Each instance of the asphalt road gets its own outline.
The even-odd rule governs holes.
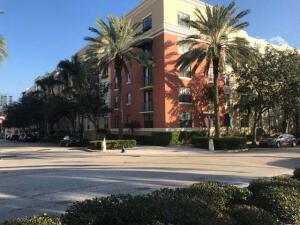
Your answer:
[[[63,148],[45,144],[29,144],[0,141],[0,221],[15,217],[36,215],[45,213],[50,214],[60,214],[75,201],[79,201],[89,198],[105,196],[112,194],[139,194],[166,187],[170,188],[187,186],[193,183],[204,181],[219,181],[239,185],[245,185],[254,178],[287,174],[291,174],[294,168],[300,166],[300,148],[290,148],[259,150],[243,153],[212,153],[187,147],[182,148],[176,147],[167,148],[157,147],[146,147],[129,150],[123,155],[119,151],[97,152],[89,152],[79,148]]]

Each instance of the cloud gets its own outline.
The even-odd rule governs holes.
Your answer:
[[[287,41],[282,37],[280,36],[275,36],[277,37],[273,37],[269,40],[272,44],[281,46],[285,45],[289,45]]]

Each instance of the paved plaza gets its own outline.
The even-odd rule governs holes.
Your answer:
[[[93,152],[78,148],[63,148],[46,144],[29,144],[0,141],[0,221],[14,217],[28,216],[46,213],[51,214],[62,214],[66,208],[74,202],[98,196],[106,196],[112,194],[139,194],[166,187],[174,188],[187,186],[193,183],[204,181],[220,181],[242,186],[247,184],[250,180],[259,177],[264,177],[287,174],[291,174],[294,168],[300,166],[300,148],[290,148],[258,150],[242,153],[213,153],[189,147],[140,147],[130,150],[123,154],[118,151],[98,152]]]

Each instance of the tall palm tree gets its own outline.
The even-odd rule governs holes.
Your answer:
[[[132,62],[135,61],[147,67],[151,66],[152,62],[148,53],[144,52],[141,46],[145,43],[149,41],[149,39],[141,34],[139,27],[140,27],[140,23],[133,24],[130,20],[127,20],[123,17],[119,18],[112,16],[108,16],[108,23],[106,23],[100,19],[96,19],[97,28],[90,27],[89,30],[94,33],[97,37],[87,37],[84,39],[90,42],[86,54],[86,60],[88,60],[99,69],[100,74],[107,74],[109,65],[114,64],[115,75],[120,85],[118,95],[119,99],[118,104],[119,139],[123,137],[123,128],[124,124],[123,117],[122,83],[122,73],[128,73]]]
[[[0,62],[2,62],[7,55],[8,55],[6,50],[5,47],[5,42],[2,36],[0,34]],[[3,11],[0,10],[0,14],[3,14]]]
[[[197,31],[193,34],[178,42],[179,45],[189,45],[189,51],[180,56],[176,64],[179,70],[186,70],[188,67],[193,66],[192,72],[195,72],[202,62],[206,62],[206,75],[212,64],[213,69],[214,79],[213,87],[214,91],[214,103],[215,125],[215,136],[219,138],[220,134],[219,98],[218,81],[219,76],[225,63],[225,56],[226,58],[226,63],[244,63],[252,58],[252,51],[247,40],[237,36],[238,32],[249,26],[249,22],[243,22],[240,20],[250,12],[248,10],[239,12],[237,12],[237,8],[234,2],[233,2],[226,6],[218,5],[212,6],[206,5],[205,11],[203,12],[199,9],[195,9],[196,20],[190,22],[191,27]]]

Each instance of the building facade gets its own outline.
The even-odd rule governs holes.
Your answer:
[[[181,46],[177,45],[178,41],[194,33],[187,20],[194,20],[194,12],[196,7],[204,10],[205,6],[203,2],[195,0],[145,0],[125,16],[133,23],[138,22],[143,23],[141,28],[145,35],[152,38],[152,43],[145,47],[144,51],[151,51],[154,61],[153,69],[145,68],[136,63],[133,64],[129,74],[123,74],[123,83],[119,84],[113,73],[113,68],[111,68],[110,78],[111,82],[111,102],[112,110],[110,124],[113,131],[118,127],[118,89],[119,85],[123,86],[123,109],[124,107],[123,119],[125,123],[138,122],[141,127],[140,131],[192,130],[207,127],[208,116],[211,112],[210,107],[204,100],[204,92],[213,82],[213,72],[211,68],[207,76],[204,68],[205,62],[193,75],[190,70],[183,72],[179,72],[175,67],[176,62],[180,55],[188,50],[187,46]],[[219,84],[224,85],[223,79],[220,73]],[[221,117],[224,113],[224,106],[220,107]]]
[[[13,100],[13,97],[9,95],[5,94],[0,94],[0,112],[2,112],[5,107],[11,104],[12,104]]]

